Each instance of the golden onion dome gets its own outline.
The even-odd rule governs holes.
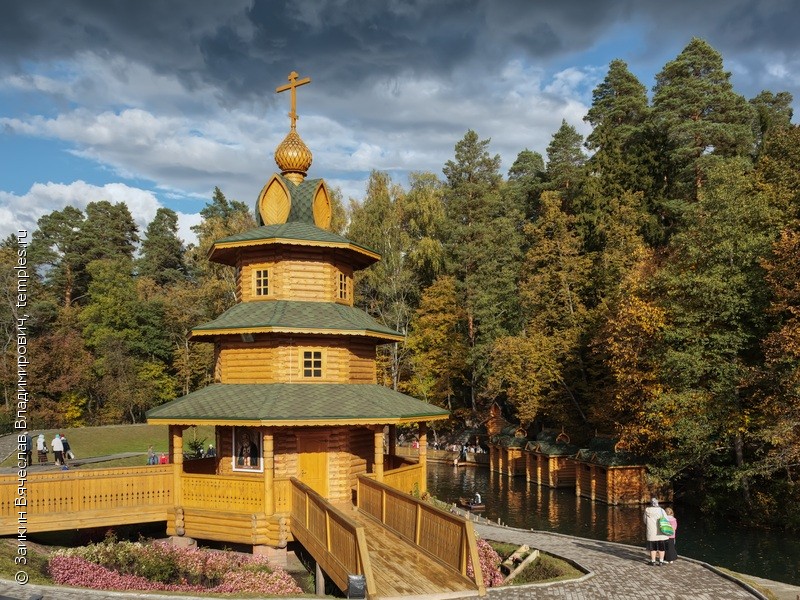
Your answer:
[[[276,163],[284,176],[298,185],[302,181],[311,165],[313,157],[311,152],[293,128],[275,150],[274,156]]]

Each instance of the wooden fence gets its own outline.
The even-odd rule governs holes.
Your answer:
[[[264,512],[264,501],[265,489],[263,479],[246,479],[238,477],[215,475],[190,475],[184,474],[181,479],[181,506],[187,508],[197,508],[229,512],[257,513]]]
[[[364,575],[367,596],[373,599],[376,595],[376,587],[363,528],[327,502],[324,498],[297,479],[292,478],[291,525],[292,534],[315,558],[319,565],[340,589],[344,591],[348,589],[349,575]]]
[[[472,582],[482,596],[485,592],[473,524],[462,517],[452,514],[406,494],[394,488],[365,476],[359,476],[357,497],[359,509],[376,519],[388,528],[438,562],[450,568]],[[468,560],[473,566],[473,577],[470,579],[467,573]]]
[[[174,505],[173,491],[174,465],[157,465],[151,466],[104,469],[59,471],[36,473],[29,472],[22,482],[15,476],[0,476],[0,535],[16,534],[21,523],[19,513],[24,511],[28,531],[54,531],[67,528],[91,527],[167,520],[167,510]]]

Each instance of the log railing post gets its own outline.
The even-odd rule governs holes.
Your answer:
[[[418,489],[421,497],[427,490],[426,476],[427,472],[427,424],[423,422],[419,422],[419,459],[418,463],[420,466],[421,472],[418,484]]]
[[[263,434],[263,454],[264,476],[264,508],[265,514],[269,517],[275,513],[275,501],[274,496],[275,492],[274,485],[274,437],[271,430],[265,430]]]
[[[384,470],[384,461],[383,442],[384,436],[383,431],[383,427],[376,427],[374,431],[374,467],[375,479],[380,482],[383,482]]]

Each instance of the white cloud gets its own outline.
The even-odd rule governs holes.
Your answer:
[[[84,210],[87,204],[105,200],[114,204],[122,202],[126,204],[139,229],[141,236],[161,205],[152,192],[118,183],[96,186],[80,180],[67,185],[54,183],[36,184],[24,195],[20,196],[0,191],[0,237],[4,238],[20,229],[32,232],[37,228],[37,221],[41,217],[69,206]],[[195,236],[188,228],[200,221],[199,215],[179,214],[180,236],[187,242],[195,242]]]

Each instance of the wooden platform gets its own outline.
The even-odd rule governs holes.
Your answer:
[[[432,598],[462,597],[468,595],[479,596],[474,584],[457,573],[436,562],[426,555],[421,553],[397,535],[388,530],[371,517],[356,510],[352,510],[346,514],[364,528],[366,540],[377,588],[377,594],[381,599],[398,597],[421,596]]]

